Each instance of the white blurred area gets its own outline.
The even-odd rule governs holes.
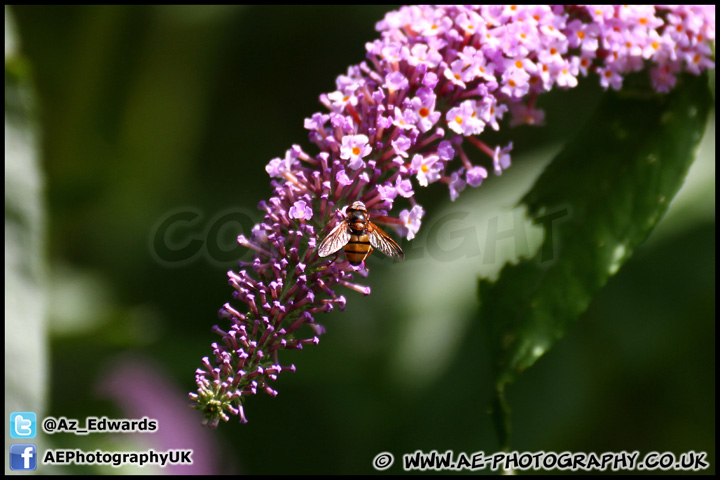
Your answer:
[[[5,107],[5,420],[7,426],[12,411],[34,411],[39,417],[45,413],[47,390],[46,280],[45,263],[45,224],[43,198],[43,176],[41,171],[38,150],[38,137],[33,119],[33,100],[28,83],[28,77],[18,74],[19,80],[8,81],[7,69],[23,70],[23,59],[19,56],[13,21],[6,5],[5,10],[5,52],[6,72]],[[9,451],[10,437],[6,433],[5,446]],[[42,448],[43,440],[38,439],[36,443]],[[9,473],[9,464],[5,465],[5,473]]]

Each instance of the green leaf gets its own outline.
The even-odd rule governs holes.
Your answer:
[[[712,102],[706,76],[683,76],[675,90],[666,95],[642,95],[609,91],[591,120],[553,161],[522,200],[537,223],[542,223],[545,231],[543,246],[534,258],[505,266],[496,282],[479,280],[480,319],[486,330],[494,369],[496,398],[493,405],[493,417],[503,448],[508,447],[509,424],[504,396],[505,386],[514,380],[520,372],[531,366],[561,338],[571,324],[588,306],[594,296],[646,238],[662,216],[683,182],[703,133]]]

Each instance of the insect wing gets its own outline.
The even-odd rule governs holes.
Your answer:
[[[368,222],[369,227],[368,232],[369,239],[372,246],[391,258],[398,260],[404,260],[404,253],[399,245],[389,236],[385,232],[372,222]]]
[[[346,221],[342,221],[339,225],[334,228],[322,241],[318,247],[317,252],[319,257],[326,257],[338,251],[348,243],[350,239],[350,234],[347,223]]]

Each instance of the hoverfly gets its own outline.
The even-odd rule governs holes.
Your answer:
[[[318,246],[317,252],[320,257],[326,257],[344,248],[345,255],[350,264],[356,266],[361,264],[373,250],[374,247],[393,259],[404,260],[404,254],[400,246],[381,229],[371,222],[367,209],[362,201],[356,201],[346,209],[346,218],[327,235]]]

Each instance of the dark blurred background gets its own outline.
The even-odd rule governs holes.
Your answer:
[[[417,451],[493,452],[499,447],[487,413],[491,389],[487,356],[474,293],[478,275],[496,272],[513,252],[512,242],[499,243],[500,257],[487,260],[480,255],[489,217],[512,223],[512,207],[561,143],[578,129],[602,94],[595,79],[586,79],[577,90],[549,94],[538,102],[546,111],[547,127],[508,129],[483,138],[492,145],[514,142],[513,168],[451,204],[446,187],[435,185],[417,194],[428,216],[403,265],[372,256],[369,298],[348,291],[348,309],[318,318],[328,328],[319,345],[281,356],[298,371],[279,375],[277,398],[259,394],[246,402],[247,426],[234,419],[213,431],[194,432],[201,414],[184,408],[202,357],[210,355],[217,310],[232,298],[225,272],[250,255],[236,248],[234,239],[258,221],[257,202],[271,195],[265,164],[297,143],[311,149],[302,120],[321,110],[318,95],[335,90],[335,77],[364,59],[365,43],[376,38],[375,24],[391,7],[151,7],[125,6],[45,7],[11,7],[19,49],[27,60],[36,91],[40,173],[44,179],[47,273],[48,394],[44,415],[63,416],[162,417],[160,428],[171,432],[173,422],[187,426],[175,440],[199,450],[195,473],[373,473],[372,457],[386,450],[396,455],[389,473],[401,473],[402,454]],[[658,229],[600,294],[571,331],[509,390],[513,449],[523,451],[671,451],[706,451],[714,473],[715,424],[714,111],[709,132],[685,186]],[[133,435],[46,436],[50,446],[137,450],[160,441],[160,434]],[[465,224],[451,223],[436,241],[427,241],[428,227],[455,211],[470,212]],[[127,473],[145,470],[58,466],[53,473]],[[458,235],[472,240],[461,249]],[[451,259],[441,253],[460,252]]]

